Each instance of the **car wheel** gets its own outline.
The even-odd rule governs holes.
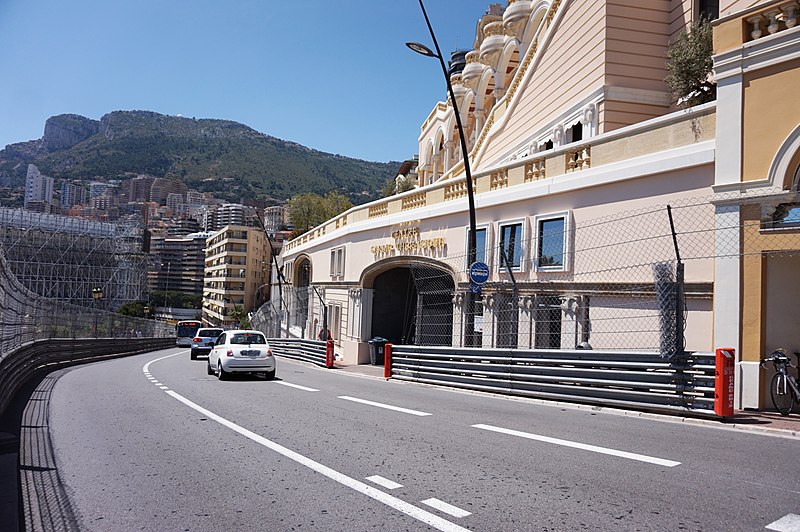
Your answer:
[[[227,380],[228,376],[228,375],[224,370],[221,362],[222,361],[218,362],[217,371],[217,376],[220,381],[225,380]]]
[[[197,358],[197,354],[193,351],[195,350],[191,350],[190,353],[190,359],[192,360],[196,360]]]
[[[264,372],[264,376],[266,380],[272,380],[274,379],[276,374],[276,370],[274,370],[270,371]]]
[[[212,367],[211,368],[210,359],[207,363],[207,374],[210,375],[214,375],[214,371]]]

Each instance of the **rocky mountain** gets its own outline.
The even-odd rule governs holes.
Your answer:
[[[238,122],[214,119],[198,119],[166,115],[145,111],[116,111],[105,115],[99,121],[72,114],[59,115],[47,119],[42,139],[8,145],[0,153],[0,183],[18,185],[23,183],[28,163],[35,163],[42,173],[58,179],[102,180],[129,177],[134,174],[181,178],[191,188],[212,192],[225,199],[238,202],[242,197],[283,200],[300,193],[337,191],[346,195],[356,204],[380,197],[380,187],[398,170],[399,162],[370,162],[322,152],[266,135]]]

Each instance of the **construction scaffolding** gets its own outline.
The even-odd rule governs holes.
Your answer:
[[[16,209],[0,208],[0,243],[10,269],[25,288],[43,297],[61,302],[108,310],[116,310],[125,303],[146,299],[147,289],[146,254],[143,250],[143,224],[141,219],[134,218],[118,223],[101,222],[71,217],[38,213]],[[102,289],[102,299],[92,299],[93,289]]]

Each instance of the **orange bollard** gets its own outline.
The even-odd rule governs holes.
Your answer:
[[[333,340],[327,340],[326,345],[326,368],[334,368],[334,344]]]
[[[384,349],[384,378],[387,379],[391,378],[392,353],[392,343],[386,343]]]
[[[732,416],[734,407],[734,378],[735,348],[718,348],[716,352],[715,381],[714,404],[714,410],[717,415],[723,417]]]

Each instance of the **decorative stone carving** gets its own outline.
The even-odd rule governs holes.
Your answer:
[[[797,15],[798,9],[796,5],[792,1],[792,3],[782,5],[781,9],[783,13],[783,20],[787,30],[795,26],[797,22]]]
[[[768,24],[767,29],[770,34],[774,34],[778,32],[780,28],[780,24],[778,18],[781,13],[779,10],[773,10],[766,13],[765,14],[768,20]]]
[[[554,146],[560,146],[562,143],[564,135],[564,129],[563,125],[559,125],[554,128],[553,133],[553,140]]]
[[[747,19],[748,23],[752,24],[753,28],[750,34],[753,40],[758,39],[762,36],[761,23],[764,19],[760,16],[762,15],[758,15]]]

